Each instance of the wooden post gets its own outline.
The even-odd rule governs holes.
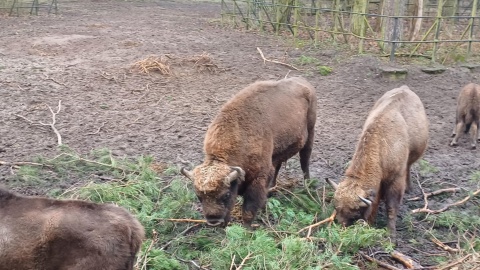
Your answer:
[[[294,17],[293,28],[293,32],[294,40],[297,37],[298,33],[298,21],[299,5],[298,0],[295,0],[294,3]]]
[[[318,44],[318,40],[319,30],[319,12],[321,5],[318,6],[320,7],[316,7],[315,12],[315,32],[314,45],[317,46]]]
[[[441,20],[442,18],[443,6],[445,2],[442,0],[438,0],[438,5],[436,23],[436,30],[434,38],[434,43],[432,55],[432,62],[435,62],[436,60],[436,55],[438,44],[438,38],[440,30]]]
[[[475,18],[478,5],[478,0],[474,0],[473,3],[471,16],[470,23],[470,30],[468,47],[467,52],[467,58],[470,57],[471,51],[472,42],[473,36],[474,20]]]
[[[276,17],[275,24],[276,26],[275,28],[276,36],[277,34],[278,36],[281,25],[281,9],[280,4],[282,4],[277,2],[276,5],[274,1],[274,7],[276,11]]]

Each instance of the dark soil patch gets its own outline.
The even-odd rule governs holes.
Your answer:
[[[203,137],[209,123],[222,104],[243,87],[257,80],[278,79],[286,76],[303,75],[316,87],[318,96],[317,134],[311,164],[311,176],[321,179],[328,177],[339,181],[346,164],[352,156],[361,127],[373,103],[387,90],[405,84],[418,94],[424,103],[430,122],[430,143],[424,159],[439,171],[426,173],[415,165],[414,174],[419,172],[425,190],[459,186],[473,190],[477,185],[470,181],[471,174],[480,167],[480,150],[470,150],[465,137],[456,148],[448,147],[453,126],[457,93],[468,82],[478,82],[478,73],[463,67],[451,67],[441,74],[426,74],[416,65],[402,65],[408,72],[407,78],[400,81],[390,81],[380,75],[379,67],[387,65],[386,60],[367,56],[347,58],[341,51],[333,49],[294,48],[290,39],[256,32],[231,29],[220,25],[220,4],[175,1],[145,2],[77,1],[62,1],[60,5],[60,15],[21,16],[1,18],[0,41],[0,161],[29,161],[38,155],[53,156],[57,153],[56,137],[49,127],[33,125],[18,116],[23,116],[36,123],[40,121],[47,123],[52,119],[46,104],[54,108],[62,100],[62,108],[57,117],[57,126],[65,144],[81,153],[87,153],[93,149],[110,148],[115,156],[153,155],[158,162],[180,165],[185,161],[197,164],[202,161]],[[169,76],[156,73],[142,74],[131,70],[132,64],[152,55],[170,55],[187,60],[208,53],[215,71],[198,68],[195,61],[185,61],[170,67],[173,74]],[[256,48],[261,47],[266,57],[295,64],[295,60],[304,55],[317,58],[323,65],[333,67],[333,73],[322,77],[313,70],[288,72],[288,67],[271,63],[264,64]],[[429,251],[434,247],[427,238],[416,239],[424,245],[414,249],[409,245],[412,235],[405,230],[400,232],[399,249],[426,264],[432,264],[432,259],[417,250]],[[435,208],[463,197],[464,193],[433,198],[430,207]],[[287,170],[282,169],[281,179],[301,175],[297,164],[293,161]],[[404,203],[403,214],[424,205],[422,201]],[[49,188],[40,187],[22,191],[31,194],[46,194]],[[11,175],[9,166],[0,166],[2,180]],[[414,190],[407,197],[421,194],[414,181]],[[400,219],[399,229],[407,225]],[[82,179],[71,179],[74,184]],[[468,203],[466,207],[479,207]]]

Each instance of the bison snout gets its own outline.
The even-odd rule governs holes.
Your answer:
[[[206,216],[206,220],[208,225],[211,226],[218,226],[224,223],[225,222],[224,218],[217,216],[212,216],[208,215],[210,216]]]

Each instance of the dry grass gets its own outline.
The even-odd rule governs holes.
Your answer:
[[[138,61],[132,65],[132,70],[142,73],[148,74],[151,72],[158,72],[163,75],[168,75],[166,76],[172,75],[172,72],[170,68],[170,64],[167,57],[165,56],[150,56],[145,59]]]
[[[200,71],[207,71],[211,73],[215,73],[219,71],[219,67],[215,64],[214,65],[212,57],[208,54],[209,53],[204,52],[202,54],[198,55],[194,55],[193,57],[187,58],[183,61],[194,63],[194,67],[198,69]]]

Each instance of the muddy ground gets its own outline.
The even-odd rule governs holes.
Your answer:
[[[474,188],[476,184],[469,181],[472,173],[480,167],[480,150],[470,150],[465,137],[457,148],[448,147],[454,122],[456,97],[460,88],[470,82],[478,82],[479,73],[459,66],[451,66],[442,74],[432,75],[423,73],[418,65],[401,65],[409,71],[407,79],[392,81],[380,75],[379,68],[389,65],[386,60],[369,56],[349,56],[338,48],[345,46],[296,47],[290,38],[226,27],[220,24],[220,3],[164,0],[155,2],[93,1],[59,1],[59,15],[48,15],[43,11],[37,16],[0,17],[0,156],[0,160],[9,162],[28,161],[39,155],[52,156],[57,152],[57,139],[50,127],[37,125],[39,121],[50,124],[51,114],[45,103],[55,111],[61,99],[61,107],[55,123],[65,145],[85,155],[92,149],[109,148],[118,157],[128,156],[153,155],[157,161],[180,166],[185,162],[197,164],[202,161],[202,142],[207,126],[222,104],[243,87],[257,80],[278,79],[286,76],[303,75],[315,86],[318,96],[318,114],[315,143],[311,163],[311,176],[321,179],[328,177],[339,180],[346,164],[352,156],[357,138],[370,107],[387,90],[406,84],[420,96],[426,108],[430,123],[430,143],[424,159],[439,170],[421,178],[427,190],[450,187]],[[301,56],[314,57],[322,64],[334,68],[331,75],[321,76],[308,66],[301,67],[309,70],[291,71],[285,66],[272,63],[264,64],[256,48],[261,47],[266,57],[294,64]],[[132,71],[132,64],[149,56],[169,54],[172,74],[168,76],[152,73],[148,75]],[[403,251],[422,261],[424,254],[408,248],[409,239],[402,239],[399,244]],[[465,196],[458,194],[431,202],[431,207],[436,208]],[[195,65],[195,57],[204,53],[208,54],[214,66]],[[301,174],[293,162],[292,170],[282,170],[281,178],[295,178]],[[403,213],[423,205],[419,203],[405,203],[402,209]],[[6,179],[11,173],[9,166],[0,166],[1,178]],[[40,188],[20,191],[30,194],[45,194],[48,190]],[[420,194],[420,190],[415,183],[411,196]],[[417,165],[414,170],[414,182],[419,169]],[[426,243],[423,250],[435,248]],[[397,226],[401,229],[404,225],[400,219]],[[468,203],[468,207],[479,207]]]

